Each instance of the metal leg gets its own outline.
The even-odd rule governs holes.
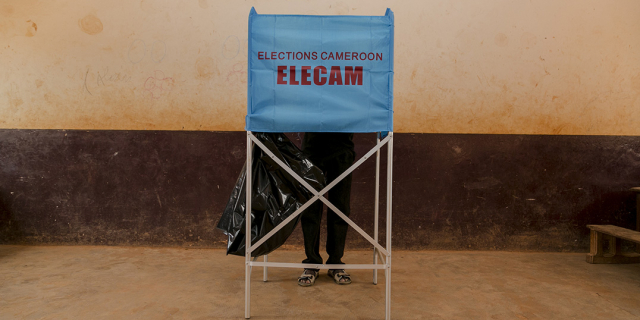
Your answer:
[[[390,302],[390,292],[391,294],[390,285],[391,284],[390,277],[390,267],[385,268],[385,286],[386,284],[385,291],[385,318],[386,320],[390,320],[391,319],[390,310],[391,303]]]
[[[263,281],[266,282],[267,282],[268,278],[268,267],[264,266],[266,267],[263,267]],[[264,262],[268,262],[268,255],[264,255]]]
[[[251,210],[252,180],[251,176],[252,170],[252,149],[251,132],[247,132],[247,153],[246,158],[247,158],[245,178],[246,194],[246,202],[245,213],[246,211],[245,222],[246,227],[245,230],[245,318],[250,319],[250,281],[251,267],[250,263],[251,257]]]
[[[393,132],[388,132],[391,137],[388,143],[387,166],[387,205],[386,245],[388,254],[386,260],[387,267],[385,271],[386,288],[385,297],[386,306],[385,304],[386,315],[385,318],[388,320],[391,318],[391,262],[392,220],[392,192],[393,176],[392,172],[393,168]]]
[[[380,150],[378,149],[376,153],[376,167],[375,190],[375,196],[374,205],[375,203],[374,212],[374,240],[378,243],[379,217],[379,197],[380,159]],[[374,245],[373,260],[374,265],[378,263],[377,249]],[[377,269],[373,269],[373,284],[377,286]],[[380,133],[377,134],[376,144],[380,143]]]

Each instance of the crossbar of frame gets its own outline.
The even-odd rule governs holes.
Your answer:
[[[273,267],[290,268],[305,269],[303,268],[312,269],[365,269],[384,269],[387,267],[383,264],[318,264],[296,263],[270,262],[257,262],[251,262],[250,265],[260,267]]]
[[[379,257],[382,261],[382,264],[319,264],[297,263],[269,262],[266,261],[267,254],[265,257],[265,262],[258,262],[256,257],[251,261],[249,263],[250,266],[267,267],[301,268],[314,269],[348,269],[365,270],[370,269],[375,270],[382,269],[386,269],[385,257],[378,252]]]

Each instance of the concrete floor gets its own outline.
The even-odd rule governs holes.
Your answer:
[[[223,250],[206,249],[69,246],[0,246],[0,319],[242,319],[244,315],[244,289],[243,258],[225,255]],[[396,251],[394,255],[392,274],[392,318],[397,319],[640,319],[640,265],[590,265],[585,262],[585,254],[551,253]],[[252,280],[252,319],[384,319],[384,277],[377,286],[371,284],[371,270],[351,270],[354,283],[348,286],[337,286],[323,273],[313,287],[301,288],[294,282],[301,271],[294,269],[270,268],[270,282],[262,283],[262,268],[255,268]],[[270,256],[270,261],[299,262],[302,258],[302,251],[278,251]],[[370,263],[370,252],[354,251],[346,254],[347,263]]]

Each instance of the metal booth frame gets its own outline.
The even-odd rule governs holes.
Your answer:
[[[258,139],[253,135],[251,131],[247,131],[246,182],[246,208],[251,208],[252,170],[252,149],[254,145],[260,148],[269,156],[283,169],[315,195],[306,203],[254,244],[251,244],[251,210],[246,210],[245,237],[246,244],[245,257],[245,318],[250,319],[251,287],[251,272],[253,266],[263,267],[263,282],[268,281],[268,267],[291,268],[341,269],[373,270],[373,285],[378,283],[377,270],[385,270],[385,319],[391,319],[391,285],[392,213],[393,151],[393,132],[389,132],[385,138],[381,139],[381,134],[377,133],[376,145],[367,153],[333,181],[320,191],[316,190],[277,157]],[[251,253],[279,230],[300,214],[313,203],[319,200],[325,204],[374,246],[373,264],[316,264],[269,262],[268,255],[264,255],[264,262],[259,262],[256,256],[252,261]],[[376,158],[376,175],[374,221],[374,236],[370,236],[329,201],[323,195],[367,160],[375,154]],[[380,167],[380,149],[387,144],[386,228],[386,249],[378,243],[379,219]],[[378,258],[382,261],[379,265]]]
[[[385,319],[391,319],[392,186],[393,182],[393,89],[394,13],[388,8],[383,16],[274,15],[270,14],[260,15],[252,7],[248,22],[248,50],[246,139],[245,214],[245,318],[249,319],[251,315],[251,267],[263,267],[263,281],[268,281],[268,268],[357,269],[373,270],[373,284],[378,284],[378,270],[385,270]],[[322,202],[369,242],[373,247],[372,264],[317,264],[272,262],[268,261],[268,255],[264,255],[264,261],[258,261],[258,256],[251,260],[252,252],[297,217],[316,201]],[[377,133],[376,145],[372,148],[333,181],[320,190],[315,189],[276,156],[251,132],[328,132]],[[259,148],[314,196],[255,243],[251,244],[252,154],[254,146]],[[374,223],[373,237],[369,235],[328,200],[324,195],[375,154],[376,161]],[[380,187],[380,153],[383,146],[387,146],[386,191],[386,235],[385,248],[379,243]],[[316,82],[315,77],[329,72],[334,75],[334,68],[344,68],[346,87],[332,85],[331,81],[321,89],[313,89],[325,83]],[[314,70],[322,66],[325,70],[314,71],[314,86],[303,82],[305,70],[312,70],[307,61],[315,60],[320,57]],[[325,51],[345,53],[345,58],[322,58]],[[300,83],[294,82],[296,66],[300,72]],[[292,82],[283,81],[287,67]],[[354,55],[360,52],[360,58],[346,58],[346,52]],[[322,102],[322,96],[331,96],[330,104]],[[296,50],[295,60],[287,56]],[[322,112],[317,112],[319,103],[323,104]],[[350,61],[359,60],[359,68]],[[364,77],[370,82],[362,86]],[[309,58],[305,58],[303,51],[309,54]],[[361,80],[356,82],[358,71]],[[345,105],[350,106],[348,110],[343,110]],[[287,51],[286,58],[280,58]],[[345,77],[349,71],[350,79]]]

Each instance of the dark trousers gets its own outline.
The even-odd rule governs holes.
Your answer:
[[[320,241],[320,230],[323,208],[323,204],[320,200],[316,200],[309,208],[302,213],[301,219],[306,257],[302,263],[322,264],[323,260],[319,253]],[[326,251],[329,257],[326,264],[344,264],[341,260],[343,256],[348,226],[346,222],[331,210],[327,209],[327,234]],[[323,170],[328,184],[334,180],[353,164],[355,156],[354,150],[344,150],[346,151],[332,157],[323,159],[321,155],[317,156],[310,154],[310,160],[316,165]],[[328,192],[328,200],[347,216],[350,214],[350,197],[352,177],[351,174],[342,180]]]

